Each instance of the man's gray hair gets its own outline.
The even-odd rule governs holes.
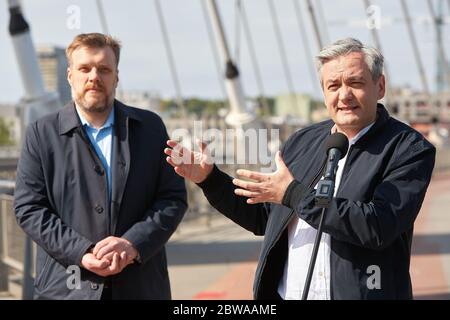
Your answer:
[[[372,75],[372,79],[376,82],[383,73],[383,66],[384,58],[380,51],[375,48],[364,45],[358,40],[353,38],[346,38],[337,41],[330,45],[324,47],[316,57],[317,70],[319,72],[321,84],[322,82],[322,76],[321,71],[324,64],[329,61],[337,58],[341,56],[345,56],[352,52],[362,52],[364,55],[366,63]]]

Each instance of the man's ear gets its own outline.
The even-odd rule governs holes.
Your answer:
[[[378,78],[377,83],[378,97],[377,95],[378,100],[382,99],[385,95],[386,89],[385,77],[384,75],[380,75],[379,80]]]
[[[68,67],[67,70],[67,80],[69,83],[71,87],[72,85],[72,80],[71,82],[72,72],[70,67]]]

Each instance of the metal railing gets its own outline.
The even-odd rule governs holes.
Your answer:
[[[31,240],[22,230],[17,224],[15,218],[13,211],[13,196],[1,193],[0,198],[0,287],[0,291],[5,291],[10,292],[15,298],[32,299],[33,291],[34,262],[35,248]]]
[[[36,246],[17,224],[14,213],[12,192],[8,192],[11,194],[0,194],[0,291],[7,291],[12,292],[15,298],[31,299],[33,292],[33,282]],[[200,189],[193,183],[186,181],[186,185],[188,193],[189,210],[186,215],[185,219],[196,219],[201,218],[208,226],[215,210],[211,207]],[[435,172],[450,170],[450,148],[439,148],[436,161]],[[167,126],[169,134],[178,128],[186,128],[191,135],[195,131],[193,126],[186,126],[186,122],[181,121],[168,121]],[[299,128],[293,125],[282,125],[278,127],[274,125],[272,128],[280,130],[280,140],[285,141],[290,134]],[[219,128],[223,131],[226,127],[221,120],[211,119],[205,124],[205,129],[212,128]],[[227,164],[218,166],[230,175],[234,175],[236,169],[243,166]],[[14,190],[14,183],[4,179],[7,183],[1,184],[3,188]],[[248,166],[247,164],[246,168],[252,170],[257,170],[257,166]],[[183,228],[181,224],[177,232],[183,232]]]

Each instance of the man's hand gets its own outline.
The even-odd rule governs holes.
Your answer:
[[[123,252],[119,255],[116,251],[111,255],[112,259],[111,261],[106,258],[99,259],[92,253],[86,253],[82,258],[81,265],[86,269],[100,276],[107,277],[105,276],[113,275],[119,273],[126,267],[127,263],[127,256],[126,252]]]
[[[175,172],[181,176],[194,182],[195,183],[200,183],[206,179],[213,169],[213,164],[212,159],[208,154],[206,144],[197,139],[197,142],[201,152],[195,152],[183,147],[177,142],[169,139],[166,144],[171,148],[165,148],[164,153],[169,156],[166,159],[168,163],[174,167]]]
[[[131,264],[138,255],[137,251],[128,240],[111,236],[104,239],[97,243],[95,247],[85,254],[82,258],[81,264],[85,269],[104,277],[120,273],[127,265]]]
[[[96,258],[100,260],[105,259],[111,261],[111,265],[114,261],[114,255],[117,254],[117,257],[123,259],[124,256],[126,259],[124,267],[129,264],[133,263],[134,259],[138,256],[138,252],[133,246],[127,239],[116,237],[110,236],[98,242],[93,249],[93,254]]]
[[[249,204],[253,204],[265,202],[268,202],[281,204],[284,195],[288,186],[294,179],[292,175],[282,159],[279,150],[275,157],[275,162],[277,170],[275,172],[267,174],[241,169],[237,170],[238,175],[257,181],[253,182],[245,181],[237,178],[233,179],[233,184],[241,188],[235,189],[235,194],[242,196],[248,197],[247,202]]]

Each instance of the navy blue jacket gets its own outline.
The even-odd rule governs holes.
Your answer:
[[[431,176],[435,159],[435,148],[419,133],[407,125],[391,117],[383,106],[379,104],[377,110],[377,120],[368,132],[350,148],[339,187],[324,219],[324,231],[331,236],[331,299],[412,299],[412,290],[409,271],[413,225],[422,204]],[[265,235],[254,283],[254,298],[259,299],[278,299],[277,289],[288,254],[287,227],[295,214],[313,227],[318,228],[321,209],[314,206],[315,185],[321,176],[326,158],[325,142],[334,123],[328,120],[298,131],[289,138],[282,151],[283,159],[298,183],[295,190],[295,195],[287,205],[269,204],[248,205],[244,197],[235,196],[231,177],[216,168],[200,186],[210,203],[219,211],[243,227],[257,235]],[[378,267],[380,271],[381,288],[374,288],[371,277],[374,273],[373,266]]]
[[[14,207],[18,223],[23,229],[38,245],[35,286],[35,297],[41,299],[100,299],[105,279],[81,267],[81,289],[71,289],[66,285],[72,273],[65,273],[70,265],[79,266],[86,249],[110,235],[127,238],[139,252],[142,262],[129,265],[120,273],[110,277],[113,299],[170,299],[171,294],[164,246],[180,222],[187,207],[184,180],[177,175],[165,160],[164,150],[168,136],[162,120],[154,113],[126,106],[116,100],[112,164],[112,201],[108,200],[107,178],[101,162],[84,131],[72,101],[62,109],[31,124],[27,129],[26,137],[18,165]]]

